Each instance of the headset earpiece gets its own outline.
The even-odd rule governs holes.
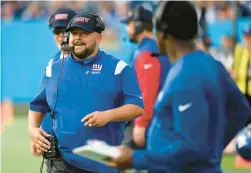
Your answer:
[[[167,39],[167,34],[170,33],[169,24],[163,20],[167,15],[164,16],[164,14],[169,13],[169,12],[171,8],[175,2],[176,1],[163,1],[159,3],[159,6],[155,14],[155,18],[154,21],[156,28],[156,30],[160,31],[164,33],[163,38]],[[165,13],[163,12],[166,11]]]
[[[97,22],[96,26],[98,30],[99,28],[99,32],[101,32],[105,30],[105,25],[103,20],[100,16],[93,14],[91,15],[94,15],[96,18]]]
[[[142,22],[138,21],[133,22],[135,23],[135,33],[136,35],[141,33],[141,31],[142,33],[144,29],[142,25]]]
[[[61,46],[64,45],[69,44],[69,42],[70,32],[65,32],[64,35],[64,39],[61,45]],[[74,17],[73,17],[68,24],[67,28],[69,28],[71,26],[72,20],[73,22]]]
[[[148,24],[152,23],[152,12],[149,10],[140,5],[141,6],[137,6],[133,11],[131,17],[132,17],[132,21],[134,21],[135,25],[135,35],[137,35],[143,32],[145,28],[144,25],[150,23]],[[147,16],[144,16],[145,15]]]
[[[49,17],[48,21],[50,29],[53,23],[54,18],[54,14],[53,14]]]
[[[155,21],[156,30],[164,33],[164,37],[166,40],[166,36],[169,34],[180,40],[185,40],[193,38],[194,32],[198,32],[195,30],[197,30],[195,26],[194,27],[195,17],[192,15],[196,15],[196,19],[197,17],[196,10],[195,8],[190,1],[183,1],[185,2],[177,1],[163,1],[165,2],[160,2],[159,6],[156,11],[155,16]],[[181,15],[175,11],[178,9],[182,9],[183,8],[188,11]],[[187,26],[189,27],[187,28],[191,28],[189,31],[189,29],[185,32],[182,30]],[[190,27],[190,23],[186,23],[191,19],[191,27]],[[187,12],[190,15],[185,16]],[[180,20],[182,17],[183,22]],[[177,20],[179,21],[174,21]]]
[[[65,32],[64,35],[64,41],[62,41],[66,44],[70,43],[69,42],[70,32]]]

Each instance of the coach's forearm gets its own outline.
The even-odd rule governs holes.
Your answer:
[[[108,117],[109,121],[129,121],[133,119],[138,117],[138,116],[142,115],[144,110],[140,107],[136,105],[131,104],[127,104],[127,105],[122,106],[118,108],[112,109],[107,111],[108,113]]]
[[[45,113],[40,112],[36,112],[29,110],[28,116],[29,128],[36,127],[40,127],[41,124],[44,118],[45,114]]]

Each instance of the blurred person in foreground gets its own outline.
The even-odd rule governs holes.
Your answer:
[[[169,60],[167,56],[153,56],[153,54],[159,52],[153,35],[153,25],[152,21],[153,15],[151,11],[146,9],[142,6],[137,6],[134,10],[130,11],[127,17],[120,22],[128,24],[126,29],[128,33],[130,41],[137,44],[137,46],[133,56],[133,66],[137,76],[137,79],[139,83],[144,103],[144,111],[143,115],[135,119],[135,121],[128,124],[125,135],[124,143],[134,148],[145,148],[146,132],[149,124],[152,118],[154,105],[158,94],[164,83],[170,64]]]
[[[251,114],[251,110],[247,101],[227,72],[221,63],[217,61],[210,55],[200,50],[197,50],[194,42],[198,29],[198,24],[196,11],[193,5],[188,1],[168,1],[160,3],[155,15],[155,24],[157,32],[157,44],[161,53],[168,54],[173,65],[168,74],[165,85],[159,94],[155,107],[155,114],[149,131],[146,150],[133,150],[124,146],[120,147],[120,157],[110,160],[110,165],[123,169],[134,167],[139,170],[145,169],[155,173],[221,173],[221,162],[223,150],[231,140],[245,125]]]
[[[105,28],[105,24],[102,18],[96,14],[92,13],[79,13],[70,22],[66,30],[66,38],[69,42],[69,46],[72,50],[68,56],[57,61],[47,67],[44,77],[47,82],[41,85],[39,92],[30,104],[29,119],[29,134],[34,143],[44,152],[48,153],[52,146],[60,151],[46,161],[47,169],[49,173],[63,172],[74,173],[95,173],[99,172],[106,173],[117,173],[118,169],[107,166],[72,153],[73,149],[87,144],[87,141],[93,139],[102,140],[109,144],[114,146],[121,145],[124,134],[125,122],[133,119],[139,116],[143,113],[143,103],[141,94],[134,71],[125,62],[114,57],[100,50],[99,45],[102,40],[102,35]],[[53,145],[45,138],[50,136],[40,128],[41,122],[48,111],[53,119],[53,136],[57,144]]]
[[[48,22],[49,22],[49,28],[52,30],[56,46],[60,51],[53,56],[49,61],[47,65],[48,66],[49,66],[60,59],[63,58],[63,51],[61,51],[61,45],[64,39],[64,33],[70,21],[76,14],[76,12],[70,9],[66,8],[61,8],[63,9],[59,9],[51,15]],[[50,134],[53,134],[52,127],[52,122],[51,118],[49,114],[46,114],[46,115],[41,125],[41,128]],[[42,155],[42,151],[33,144],[35,143],[31,142],[30,147],[31,153],[35,156],[40,156]],[[68,51],[64,51],[64,56],[67,56],[71,53]],[[44,77],[41,83],[45,83]]]

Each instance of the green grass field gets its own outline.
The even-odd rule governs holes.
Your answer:
[[[39,173],[40,166],[43,159],[34,157],[30,154],[29,147],[30,140],[28,136],[27,129],[27,116],[23,116],[19,115],[21,116],[16,116],[14,121],[12,125],[6,127],[4,133],[1,137],[1,169],[0,173]],[[232,155],[224,156],[222,165],[224,172],[231,173],[250,173],[251,169],[236,169],[234,166],[235,157]],[[46,172],[46,165],[43,172]]]

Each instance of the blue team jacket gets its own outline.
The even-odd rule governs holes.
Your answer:
[[[239,130],[243,128],[248,118],[251,114],[251,110],[247,101],[228,74],[221,63],[215,60],[209,55],[201,51],[196,51],[186,55],[177,61],[170,70],[163,88],[158,97],[155,107],[155,115],[148,133],[149,136],[147,150],[139,151],[135,151],[133,155],[133,164],[138,169],[147,169],[155,173],[221,173],[221,160],[223,150],[231,139],[236,135]]]
[[[74,60],[71,55],[65,58],[62,70],[61,77],[58,89],[58,99],[55,110],[56,116],[54,121],[53,119],[53,132],[57,137],[59,144],[58,146],[64,158],[71,164],[82,169],[93,172],[110,173],[118,172],[116,169],[109,167],[73,154],[72,151],[75,148],[86,144],[87,140],[92,139],[97,139],[102,140],[111,145],[120,145],[124,134],[125,122],[115,122],[109,123],[103,127],[97,128],[89,127],[85,127],[81,120],[86,115],[95,111],[103,111],[119,107],[126,104],[134,104],[143,107],[142,96],[133,70],[126,63],[111,56],[100,50],[95,57],[80,61]],[[37,95],[30,104],[30,110],[46,113],[52,111],[56,95],[58,77],[62,59],[61,59],[46,67],[45,81],[40,88],[41,88]]]

